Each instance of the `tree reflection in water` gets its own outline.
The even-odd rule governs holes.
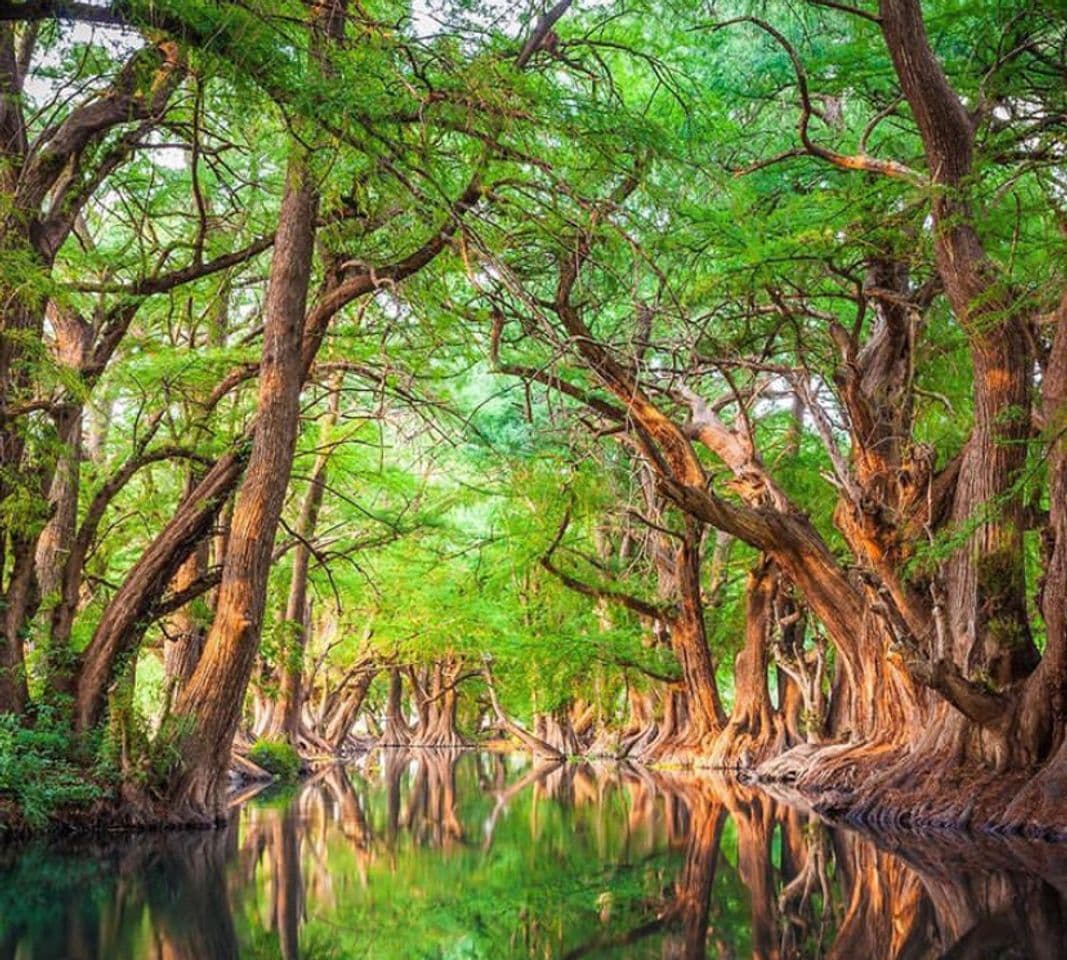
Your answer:
[[[949,958],[1010,957],[1062,958],[1067,940],[1067,849],[1017,840],[903,835],[876,839],[826,825],[809,812],[714,775],[682,775],[620,765],[553,764],[531,767],[521,758],[448,751],[392,750],[370,755],[358,769],[327,767],[295,791],[252,800],[229,829],[44,843],[0,849],[0,960],[258,958],[540,957],[731,958]]]

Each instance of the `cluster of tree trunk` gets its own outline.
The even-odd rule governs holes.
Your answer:
[[[0,242],[5,257],[25,258],[42,281],[1,289],[0,386],[4,417],[0,432],[0,501],[14,502],[14,477],[42,496],[44,523],[14,521],[1,531],[4,608],[0,653],[0,711],[32,720],[39,706],[72,704],[72,732],[88,736],[105,720],[113,727],[127,721],[113,708],[120,681],[128,678],[150,624],[162,623],[170,704],[159,738],[171,742],[179,761],[141,798],[128,782],[119,817],[198,822],[224,817],[226,771],[260,644],[268,573],[280,550],[293,550],[292,580],[285,614],[291,640],[266,728],[270,734],[336,749],[344,745],[374,672],[366,664],[309,707],[301,667],[309,620],[308,569],[327,466],[325,454],[316,461],[292,545],[278,547],[276,535],[292,471],[301,397],[331,319],[346,306],[422,269],[447,247],[463,215],[482,195],[476,179],[448,210],[424,243],[400,261],[373,267],[318,241],[319,224],[355,215],[345,207],[322,212],[310,141],[317,135],[310,123],[291,137],[285,187],[275,232],[211,260],[203,258],[204,239],[213,220],[198,192],[201,222],[194,262],[114,287],[119,295],[91,316],[78,316],[65,303],[40,293],[63,243],[73,234],[92,246],[82,216],[102,182],[151,142],[184,84],[193,83],[181,44],[164,38],[134,51],[110,85],[87,96],[41,137],[29,139],[22,86],[37,46],[41,21],[57,12],[47,3],[0,22],[0,190],[5,200]],[[208,395],[189,405],[208,413],[243,382],[258,376],[257,414],[231,449],[210,460],[187,448],[153,444],[166,410],[148,415],[130,456],[102,481],[78,524],[79,493],[85,465],[97,456],[108,415],[91,407],[92,392],[148,298],[209,277],[222,277],[219,302],[226,304],[227,273],[270,250],[269,282],[263,307],[261,360],[232,370]],[[75,620],[93,597],[87,563],[109,505],[141,469],[167,460],[190,463],[185,493],[172,516],[110,595],[84,650],[71,646]],[[330,77],[330,46],[342,43],[347,20],[346,0],[322,0],[309,6],[310,57],[322,77]],[[31,342],[47,343],[54,363],[70,374],[51,395],[39,393],[27,350]],[[61,454],[52,460],[29,460],[24,438],[32,417],[51,419]],[[31,624],[44,625],[35,634],[44,673],[37,702],[29,697],[26,656]],[[224,314],[204,337],[189,347],[226,343]],[[325,264],[317,291],[311,289],[318,242]],[[193,27],[181,25],[182,41],[197,43]]]
[[[678,676],[645,679],[628,696],[629,719],[615,732],[587,703],[568,702],[524,726],[501,709],[489,662],[472,668],[450,654],[425,668],[360,662],[333,688],[308,670],[309,574],[329,455],[316,459],[290,546],[279,547],[277,533],[291,479],[301,400],[331,319],[348,305],[415,274],[448,248],[466,213],[484,196],[477,174],[408,257],[374,267],[329,246],[320,227],[352,212],[323,209],[311,129],[293,128],[276,230],[214,259],[203,258],[208,211],[190,264],[145,275],[86,317],[47,293],[61,248],[72,235],[92,246],[83,214],[103,182],[164,129],[178,92],[194,81],[182,48],[161,24],[107,83],[31,139],[23,88],[42,20],[58,5],[34,4],[0,22],[0,255],[31,270],[39,283],[0,282],[0,482],[3,616],[0,625],[0,710],[32,723],[40,708],[68,704],[72,734],[87,740],[106,722],[125,746],[132,670],[150,625],[162,623],[171,700],[158,738],[177,761],[139,796],[129,775],[122,802],[182,823],[224,817],[226,772],[259,655],[269,571],[283,549],[293,552],[282,662],[258,670],[263,697],[252,732],[288,740],[306,751],[344,749],[378,670],[389,672],[381,745],[455,748],[467,743],[456,727],[460,683],[478,676],[497,724],[547,758],[601,751],[653,763],[695,763],[753,770],[764,779],[793,781],[827,809],[886,823],[1067,830],[1067,294],[1049,303],[1011,286],[983,240],[975,152],[983,110],[969,111],[931,47],[919,0],[882,0],[866,20],[878,31],[920,139],[925,169],[827,150],[810,138],[813,99],[795,51],[770,23],[746,17],[787,49],[801,95],[800,152],[836,167],[916,180],[925,188],[937,273],[919,285],[906,258],[889,250],[865,254],[863,283],[852,293],[861,321],[851,331],[830,318],[823,333],[837,364],[831,382],[817,385],[811,371],[718,357],[733,394],[722,405],[701,395],[699,374],[673,371],[668,383],[646,362],[652,319],[639,311],[630,348],[599,338],[582,287],[610,217],[640,192],[647,169],[640,159],[608,198],[587,200],[561,246],[550,298],[498,293],[489,351],[499,372],[543,384],[582,408],[582,423],[620,443],[633,464],[658,590],[654,601],[581,579],[558,558],[569,512],[541,565],[571,589],[637,614],[677,661]],[[259,362],[235,370],[193,405],[208,408],[255,375],[257,412],[238,441],[216,457],[154,442],[167,410],[146,416],[129,455],[85,497],[83,472],[97,461],[108,412],[93,408],[93,392],[149,297],[226,273],[270,251]],[[141,469],[164,460],[184,464],[187,488],[174,512],[107,598],[87,644],[75,648],[75,625],[96,590],[88,565],[110,505]],[[750,412],[767,374],[782,380],[825,449],[838,499],[833,518],[848,556],[835,552],[762,456]],[[943,462],[916,434],[914,367],[928,312],[943,301],[968,347],[973,415],[967,440]],[[759,552],[746,586],[746,630],[727,713],[707,630],[733,540]],[[500,359],[505,316],[566,345],[586,378],[580,383]],[[330,79],[330,51],[345,42],[345,0],[316,0],[308,10],[309,57],[318,78]],[[515,61],[525,68],[569,5],[564,1],[541,19]],[[1024,535],[1039,533],[1041,577],[1030,603]],[[44,393],[33,379],[36,344],[64,374]],[[30,457],[26,440],[44,419],[60,453]],[[1024,480],[1034,459],[1048,474],[1040,503],[1031,502]],[[192,347],[227,341],[223,316]],[[45,507],[27,521],[18,511],[29,490]],[[27,652],[41,668],[34,700],[27,679]],[[944,541],[943,554],[918,564],[922,551]],[[794,308],[771,293],[772,306],[789,319]],[[525,316],[531,302],[547,316]]]
[[[820,385],[807,367],[716,358],[730,390],[724,403],[712,403],[698,392],[700,373],[671,370],[666,378],[645,362],[651,321],[638,310],[629,347],[598,337],[578,286],[594,271],[605,224],[641,188],[641,164],[589,212],[561,251],[551,310],[553,351],[564,338],[595,388],[537,368],[500,361],[505,316],[521,316],[527,332],[546,328],[505,290],[501,292],[489,351],[499,371],[542,384],[581,406],[581,422],[620,441],[648,480],[644,519],[662,541],[653,548],[662,594],[658,603],[578,580],[553,556],[564,529],[542,562],[570,587],[635,611],[663,633],[677,657],[682,676],[663,693],[657,735],[640,752],[651,759],[762,766],[764,778],[793,780],[828,808],[868,817],[889,809],[896,822],[1062,831],[1067,823],[1067,606],[1067,449],[1062,428],[1067,398],[1067,297],[1038,305],[1013,289],[983,243],[976,200],[975,142],[980,115],[968,111],[930,46],[919,0],[883,0],[874,19],[922,142],[926,172],[822,149],[808,135],[812,99],[797,54],[778,30],[759,18],[743,18],[786,48],[795,65],[802,98],[802,151],[832,165],[890,176],[916,176],[928,185],[936,275],[919,286],[902,258],[876,253],[866,258],[864,282],[854,293],[859,315],[874,318],[849,330],[829,318],[825,335],[838,360],[832,381]],[[847,560],[834,551],[761,457],[750,409],[767,375],[784,383],[823,444],[839,497],[833,520],[848,549]],[[973,423],[966,441],[943,462],[915,434],[915,353],[932,304],[944,300],[967,343],[972,370]],[[748,588],[746,645],[737,665],[737,696],[731,718],[724,716],[703,618],[714,597],[698,580],[710,528],[760,551]],[[1024,533],[1037,529],[1044,545],[1035,617],[1027,598]],[[1048,467],[1047,511],[1028,501],[1023,479],[1033,452]],[[781,672],[776,706],[771,710],[766,667],[773,656]],[[916,555],[938,540],[950,542],[940,558],[918,565]],[[795,308],[769,290],[770,307],[789,319]],[[1040,619],[1045,635],[1040,654],[1034,640]],[[814,639],[824,636],[832,649],[832,659]]]

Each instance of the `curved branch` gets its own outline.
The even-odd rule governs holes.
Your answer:
[[[618,604],[648,619],[670,621],[674,615],[672,608],[666,605],[654,604],[623,592],[593,586],[566,574],[555,565],[552,558],[560,544],[570,522],[570,507],[568,507],[552,542],[539,562],[544,569],[558,578],[563,585],[576,592],[589,597]]]
[[[925,183],[923,175],[904,164],[890,160],[883,160],[864,153],[852,155],[844,154],[826,148],[812,140],[809,129],[811,117],[823,115],[812,103],[806,70],[795,48],[783,34],[768,22],[756,16],[739,16],[714,25],[713,29],[718,30],[740,23],[751,23],[770,35],[786,53],[793,66],[801,102],[801,113],[797,123],[798,134],[807,153],[842,169],[877,173],[895,179],[902,179],[917,185]],[[773,158],[772,163],[793,156],[794,152],[790,151]],[[758,169],[758,165],[745,170]]]
[[[503,710],[498,698],[491,668],[491,661],[488,655],[483,655],[483,666],[482,671],[488,691],[492,709],[501,725],[531,750],[534,754],[564,760],[564,754],[528,731],[518,723],[510,719]]]

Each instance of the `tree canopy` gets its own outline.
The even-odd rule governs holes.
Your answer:
[[[0,793],[16,799],[34,763],[62,768],[57,808],[95,790],[128,819],[213,819],[231,760],[258,739],[281,740],[308,758],[378,742],[453,747],[500,736],[554,757],[585,753],[756,770],[860,810],[885,803],[938,818],[1036,829],[1062,818],[1067,684],[1067,523],[1064,145],[1067,18],[1056,0],[916,0],[692,3],[658,0],[532,3],[309,0],[21,2],[0,7],[0,563],[4,596],[0,699],[10,763]],[[979,786],[980,812],[962,789],[934,809],[921,803],[944,778]]]

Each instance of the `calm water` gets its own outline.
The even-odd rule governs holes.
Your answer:
[[[0,960],[203,960],[213,958],[350,958],[470,960],[516,958],[895,958],[1067,957],[1067,849],[1037,844],[915,842],[888,853],[855,833],[833,830],[797,810],[718,778],[657,774],[615,765],[533,768],[521,757],[374,754],[357,768],[332,768],[294,791],[259,796],[243,804],[230,829],[0,848]]]

